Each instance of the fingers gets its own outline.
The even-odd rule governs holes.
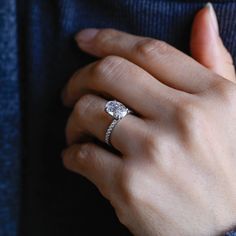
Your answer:
[[[198,12],[194,20],[192,29],[191,42],[191,49],[192,55],[196,60],[216,73],[229,80],[235,82],[236,80],[235,71],[232,58],[230,54],[225,47],[219,34],[219,28],[217,20],[216,14],[212,5],[212,4],[208,3],[203,9]]]
[[[125,58],[141,67],[163,83],[171,87],[190,93],[196,93],[205,89],[209,88],[210,85],[217,80],[217,76],[215,76],[207,69],[190,57],[164,42],[157,40],[132,35],[114,30],[107,29],[103,30],[88,29],[79,33],[76,38],[79,46],[82,50],[99,57],[103,57],[109,55],[116,55]]]
[[[98,94],[106,98],[111,98],[116,99],[141,116],[146,117],[151,117],[158,112],[169,110],[168,102],[172,102],[177,100],[181,93],[161,83],[141,68],[125,59],[115,56],[109,56],[96,63],[94,63],[80,70],[68,83],[64,91],[63,100],[65,105],[70,106],[74,105],[81,96],[88,93],[93,93]]]
[[[106,198],[110,198],[109,194],[113,193],[112,189],[114,188],[116,179],[118,175],[118,173],[122,166],[122,159],[109,152],[102,148],[92,143],[80,145],[74,145],[68,148],[63,154],[63,160],[65,167],[72,171],[73,171],[82,175],[88,179],[92,182],[98,187],[100,191]]]
[[[79,141],[79,138],[84,136],[84,134],[88,134],[96,137],[103,141],[105,136],[105,132],[108,126],[112,121],[112,117],[105,113],[104,108],[107,101],[95,95],[84,95],[76,104],[71,115],[70,116],[67,124],[66,131],[67,142],[69,146],[70,145]]]
[[[98,138],[100,141],[104,142],[106,130],[107,130],[113,119],[113,118],[104,111],[105,106],[107,101],[106,100],[94,95],[85,95],[77,102],[67,124],[66,133],[68,145],[78,142],[81,136],[88,135]],[[120,120],[113,130],[110,141],[113,146],[122,153],[125,154],[130,153],[130,149],[135,150],[139,146],[138,131],[144,127],[144,121],[130,114]],[[131,138],[128,137],[136,137],[135,140]],[[127,146],[127,140],[129,140],[129,144]]]

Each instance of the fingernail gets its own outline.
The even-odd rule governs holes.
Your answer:
[[[219,34],[219,27],[217,18],[216,13],[212,4],[213,3],[208,2],[206,5],[206,6],[209,10],[211,18],[211,21],[214,29],[217,34]]]
[[[94,38],[97,34],[99,30],[97,29],[87,29],[83,30],[77,34],[75,38],[78,43],[88,43],[92,40],[94,39]]]

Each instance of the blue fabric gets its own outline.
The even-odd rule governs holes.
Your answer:
[[[195,14],[207,1],[115,0],[18,0],[16,5],[16,0],[0,0],[0,130],[0,236],[17,235],[20,227],[22,236],[37,236],[94,235],[94,228],[97,235],[131,235],[128,231],[119,223],[110,204],[101,196],[93,185],[80,176],[70,173],[63,168],[60,157],[60,153],[64,146],[64,128],[69,111],[62,106],[60,99],[61,90],[75,70],[96,59],[77,50],[73,37],[76,32],[87,27],[111,27],[137,34],[149,36],[164,40],[185,52],[189,54],[189,38],[192,20]],[[236,62],[236,23],[235,19],[236,1],[229,1],[213,1],[219,19],[221,36]],[[23,186],[21,195],[19,186]],[[19,206],[22,210],[19,216]],[[17,12],[19,13],[17,22]]]
[[[0,0],[0,5],[0,235],[8,236],[12,236],[16,235],[17,229],[17,222],[19,211],[20,183],[20,164],[21,160],[20,153],[21,153],[20,146],[20,121],[21,117],[20,102],[20,95],[18,71],[17,25],[16,2],[13,0],[4,1]]]
[[[226,233],[225,236],[236,236],[236,231],[230,231]]]

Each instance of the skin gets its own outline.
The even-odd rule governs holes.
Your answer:
[[[67,84],[63,93],[63,101],[66,106],[73,107],[66,129],[68,148],[62,153],[65,167],[86,177],[97,186],[100,191],[112,204],[120,220],[134,235],[141,236],[171,235],[190,236],[219,235],[234,226],[236,222],[236,143],[236,97],[235,74],[232,58],[223,44],[219,35],[216,17],[212,8],[208,6],[199,11],[194,20],[190,44],[192,57],[188,56],[164,42],[158,40],[136,36],[110,29],[97,30],[89,29],[80,32],[76,37],[79,47],[84,51],[101,58],[97,61],[77,71]],[[113,119],[104,110],[106,102],[115,98],[136,112],[122,119],[112,133],[111,143],[121,154],[116,153],[102,145],[96,144],[90,139],[84,142],[85,137],[94,137],[103,142],[106,130]],[[88,41],[88,35],[95,36]]]

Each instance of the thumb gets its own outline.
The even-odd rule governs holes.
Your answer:
[[[228,51],[225,47],[219,34],[219,28],[215,11],[211,3],[208,3],[204,8],[199,11],[195,17],[192,28],[191,41],[190,45],[192,56],[195,59],[203,65],[220,75],[231,81],[236,82],[235,69],[233,63],[233,59]]]

